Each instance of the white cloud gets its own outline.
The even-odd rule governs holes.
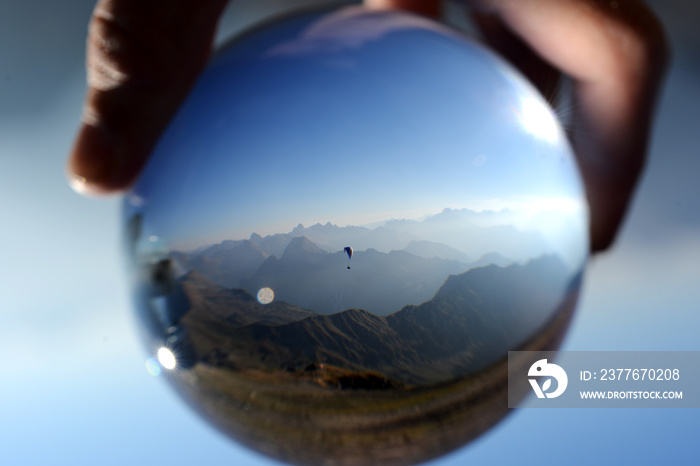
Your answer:
[[[349,7],[325,16],[307,28],[299,38],[282,44],[272,49],[267,53],[267,57],[277,57],[281,56],[294,57],[326,52],[332,53],[345,49],[356,49],[371,41],[379,40],[388,34],[406,29],[418,28],[439,29],[438,25],[421,17],[393,12],[370,10],[360,7]]]

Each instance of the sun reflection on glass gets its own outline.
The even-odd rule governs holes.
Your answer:
[[[258,302],[264,305],[271,303],[274,299],[274,291],[268,287],[264,287],[259,290],[257,294],[257,298]]]
[[[149,357],[146,362],[146,369],[149,374],[153,376],[158,376],[160,375],[162,370],[160,365],[156,359],[152,357]]]
[[[175,368],[177,364],[176,358],[172,351],[165,347],[160,347],[157,353],[157,357],[160,364],[166,369],[171,370]]]
[[[530,96],[526,96],[520,100],[520,109],[515,111],[516,117],[525,131],[540,139],[553,143],[559,139],[561,134],[560,127],[555,118],[551,110],[540,100]]]

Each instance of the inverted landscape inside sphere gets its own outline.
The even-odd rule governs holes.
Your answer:
[[[262,237],[254,233],[247,239],[227,240],[190,251],[158,251],[148,239],[139,246],[149,265],[144,280],[151,305],[147,307],[156,335],[182,326],[180,340],[186,332],[187,349],[191,363],[215,361],[217,365],[293,371],[322,363],[361,373],[373,373],[395,385],[410,386],[442,382],[482,369],[502,357],[510,349],[520,346],[550,319],[558,307],[579,285],[581,265],[568,262],[537,233],[525,233],[510,225],[501,225],[497,219],[510,218],[515,214],[447,210],[420,220],[391,220],[372,227],[340,227],[327,223]],[[506,243],[517,260],[488,249]]]
[[[483,432],[507,413],[505,360],[510,349],[555,349],[567,328],[588,256],[588,212],[577,165],[561,127],[545,101],[517,72],[479,45],[432,21],[408,14],[351,7],[332,12],[303,13],[251,30],[218,52],[165,132],[124,206],[124,222],[136,306],[150,354],[156,356],[173,387],[201,413],[230,436],[269,456],[297,464],[357,465],[364,464],[407,465],[433,458],[461,445]]]

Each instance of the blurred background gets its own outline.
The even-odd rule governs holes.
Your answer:
[[[0,465],[70,465],[215,464],[260,465],[273,463],[227,440],[190,411],[163,381],[145,371],[146,353],[139,342],[125,284],[119,234],[120,199],[88,200],[72,192],[65,181],[64,166],[80,117],[85,78],[84,47],[87,26],[94,0],[0,0],[0,296],[0,355],[4,362],[0,368]],[[648,166],[625,226],[614,249],[591,260],[577,313],[563,350],[700,350],[700,156],[700,27],[700,4],[691,0],[649,1],[666,26],[674,46],[674,59],[660,106]],[[700,415],[693,409],[578,409],[549,410],[519,409],[474,443],[430,464],[437,465],[494,464],[543,464],[554,458],[565,464],[698,464],[700,460]],[[222,22],[219,40],[276,11],[311,3],[307,1],[242,0],[231,3]]]

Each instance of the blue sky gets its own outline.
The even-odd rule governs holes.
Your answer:
[[[0,309],[0,353],[6,356],[0,376],[0,463],[12,465],[144,465],[156,462],[180,465],[206,462],[258,466],[272,462],[233,444],[204,423],[163,382],[145,371],[146,355],[136,333],[127,294],[119,245],[120,200],[95,201],[81,198],[70,191],[63,177],[64,160],[79,120],[84,78],[82,60],[85,26],[93,1],[73,1],[70,8],[47,1],[5,1],[0,2],[0,67],[0,205],[2,257],[0,264],[0,290],[5,298]],[[662,104],[649,165],[629,218],[615,250],[594,259],[589,267],[580,306],[564,348],[571,350],[700,350],[700,288],[700,229],[697,149],[700,145],[700,65],[692,42],[678,45],[673,70]],[[695,410],[518,410],[473,444],[431,464],[438,465],[487,464],[541,464],[552,458],[543,453],[544,444],[568,464],[696,464],[700,449],[696,440],[700,419]],[[240,5],[228,13],[228,28],[240,23],[242,9],[259,16],[265,12]],[[692,36],[673,34],[678,42]]]
[[[133,196],[143,213],[145,236],[158,236],[177,249],[190,249],[227,239],[242,239],[254,234],[288,233],[297,224],[361,225],[394,218],[419,218],[441,212],[444,208],[501,209],[555,210],[549,216],[571,216],[565,223],[578,224],[578,250],[586,243],[583,196],[569,148],[543,102],[531,88],[478,47],[461,45],[461,40],[370,17],[346,15],[340,19],[298,19],[246,39],[228,51],[219,54],[210,71],[205,73],[160,143]],[[541,231],[555,243],[562,241],[547,222],[530,222],[529,227]]]

